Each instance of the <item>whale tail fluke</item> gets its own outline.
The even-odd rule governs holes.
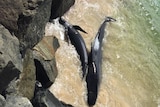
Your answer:
[[[111,17],[106,17],[105,20],[105,22],[113,22],[117,20]]]

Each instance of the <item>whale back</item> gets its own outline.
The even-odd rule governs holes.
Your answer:
[[[76,28],[80,29],[81,31],[86,32],[78,26],[75,26],[74,28],[74,26],[70,24],[66,21],[64,19],[60,18],[59,22],[65,27],[66,33],[67,35],[64,36],[68,36],[72,45],[74,45],[75,48],[77,52],[80,57],[81,64],[83,73],[83,78],[86,74],[86,70],[88,69],[88,56],[85,42],[84,41],[84,40],[81,35],[77,30]]]
[[[102,64],[102,49],[101,51],[102,46],[102,42],[104,37],[105,31],[106,23],[111,21],[115,21],[116,20],[110,17],[106,17],[106,18],[99,28],[99,29],[93,42],[92,43],[91,47],[91,51],[89,55],[88,68],[88,72],[86,78],[87,85],[87,89],[88,93],[87,92],[88,99],[87,97],[88,104],[89,106],[93,106],[96,102],[97,97],[98,93],[98,89],[100,84],[101,78],[102,66],[101,68]]]

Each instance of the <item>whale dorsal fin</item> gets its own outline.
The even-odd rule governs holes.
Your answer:
[[[82,32],[87,34],[87,32],[81,28],[81,27],[77,25],[73,25],[73,27],[77,30],[83,31]]]

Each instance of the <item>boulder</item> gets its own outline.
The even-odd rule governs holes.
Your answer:
[[[2,107],[33,107],[31,103],[26,97],[17,96],[11,95],[13,96],[7,96],[6,101],[6,105]]]
[[[0,107],[4,107],[6,103],[5,99],[0,93]]]
[[[19,25],[18,27],[17,23],[19,19],[19,16],[30,17],[29,21],[30,20],[32,20],[32,18],[36,16],[39,12],[45,15],[47,14],[48,15],[43,17],[49,17],[50,15],[51,4],[52,0],[11,0],[13,1],[9,0],[1,0],[0,3],[0,15],[1,13],[0,19],[0,23],[4,25],[7,29],[12,32],[16,32],[19,28]],[[40,11],[41,6],[42,7],[46,7],[44,9],[44,12],[41,8],[42,11]],[[44,1],[50,2],[49,4],[45,4],[47,3]],[[45,12],[45,11],[47,7],[47,10],[49,11]],[[30,24],[29,22],[28,25]],[[27,29],[26,27],[25,29]],[[46,6],[43,6],[44,5]]]
[[[58,73],[57,70],[55,57],[55,53],[57,49],[59,46],[58,39],[54,38],[56,37],[50,36],[45,36],[33,49],[35,65],[36,67],[36,80],[42,83],[42,85],[44,88],[48,88],[54,81]]]
[[[23,13],[19,15],[18,22],[18,32],[17,30],[16,35],[20,41],[20,48],[22,55],[23,56],[24,56],[27,48],[31,48],[33,47],[43,38],[44,34],[45,26],[48,21],[49,21],[50,15],[51,6],[52,0],[26,0],[28,1],[26,5],[28,11],[24,12]],[[31,8],[33,4],[33,6],[34,7],[35,5],[35,8]],[[30,8],[30,3],[32,4]]]
[[[41,84],[38,82],[36,84],[35,95],[33,99],[32,98],[32,103],[34,107],[73,107],[73,106],[69,104],[65,104],[65,103],[60,101],[47,89],[42,88]]]
[[[1,0],[0,3],[0,23],[6,27],[10,32],[14,33],[19,40],[20,42],[20,49],[22,56],[24,56],[27,49],[27,48],[31,48],[33,47],[43,38],[44,34],[45,27],[47,22],[51,19],[62,16],[70,7],[74,4],[75,0],[11,0]]]
[[[14,32],[12,31],[17,31],[18,29],[17,21],[18,21],[19,14],[22,13],[22,12],[24,9],[22,0],[0,0],[0,15],[1,13],[0,18],[0,23],[6,27],[9,31]],[[26,1],[28,0],[23,0]]]
[[[28,49],[26,52],[26,54],[24,58],[23,65],[23,71],[20,75],[20,77],[17,84],[18,90],[18,94],[23,96],[24,97],[28,97],[26,98],[30,99],[34,96],[34,92],[36,79],[36,70],[34,61],[33,54],[32,50]]]
[[[48,88],[54,81],[58,73],[56,66],[55,54],[56,50],[59,46],[58,40],[54,37],[44,37],[45,27],[50,18],[58,17],[61,16],[74,4],[75,0],[34,0],[1,0],[0,3],[0,62],[0,106],[9,107],[32,107],[29,100],[33,98],[35,89],[35,81],[37,80],[41,82],[44,89]],[[45,92],[46,97],[43,101],[48,105],[50,101],[55,104],[65,105],[65,103],[59,101],[52,96],[50,92],[46,91]],[[50,100],[50,95],[53,100]],[[3,97],[6,97],[6,102],[5,100]],[[52,13],[51,11],[52,8]]]
[[[0,81],[1,79],[0,84],[0,93],[5,90],[10,82],[11,81],[15,78],[18,78],[20,73],[22,70],[22,61],[19,49],[19,43],[18,39],[14,36],[11,35],[10,32],[1,25],[0,26]]]
[[[52,4],[51,13],[50,20],[55,19],[58,17],[64,16],[62,15],[69,10],[72,5],[74,5],[75,1],[76,0],[53,0]]]

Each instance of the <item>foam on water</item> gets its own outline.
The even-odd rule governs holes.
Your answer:
[[[73,105],[77,107],[80,105],[78,104],[86,105],[86,97],[85,99],[86,93],[86,85],[85,81],[82,80],[81,63],[80,65],[79,57],[76,51],[74,46],[72,44],[68,44],[68,43],[64,41],[64,28],[59,24],[57,19],[52,23],[47,23],[46,28],[46,35],[49,36],[54,36],[58,38],[60,44],[60,48],[57,49],[55,57],[56,57],[56,62],[58,71],[58,75],[54,83],[50,88],[50,91],[60,100]],[[79,87],[78,89],[76,88]]]
[[[54,20],[53,21],[51,24],[49,21],[46,25],[45,30],[45,35],[48,36],[54,36],[52,35],[57,36],[57,38],[61,38],[59,39],[64,40],[64,31],[65,33],[64,27],[60,24],[58,20],[60,20],[58,18]]]
[[[82,81],[82,75],[80,63],[79,59],[78,59],[79,57],[76,52],[74,47],[72,45],[67,43],[63,41],[61,41],[60,44],[61,47],[57,50],[56,55],[56,59],[58,71],[58,75],[56,79],[54,84],[52,85],[50,89],[53,94],[61,100],[78,107],[79,104],[81,104],[85,105],[85,98],[86,90],[85,81]]]

